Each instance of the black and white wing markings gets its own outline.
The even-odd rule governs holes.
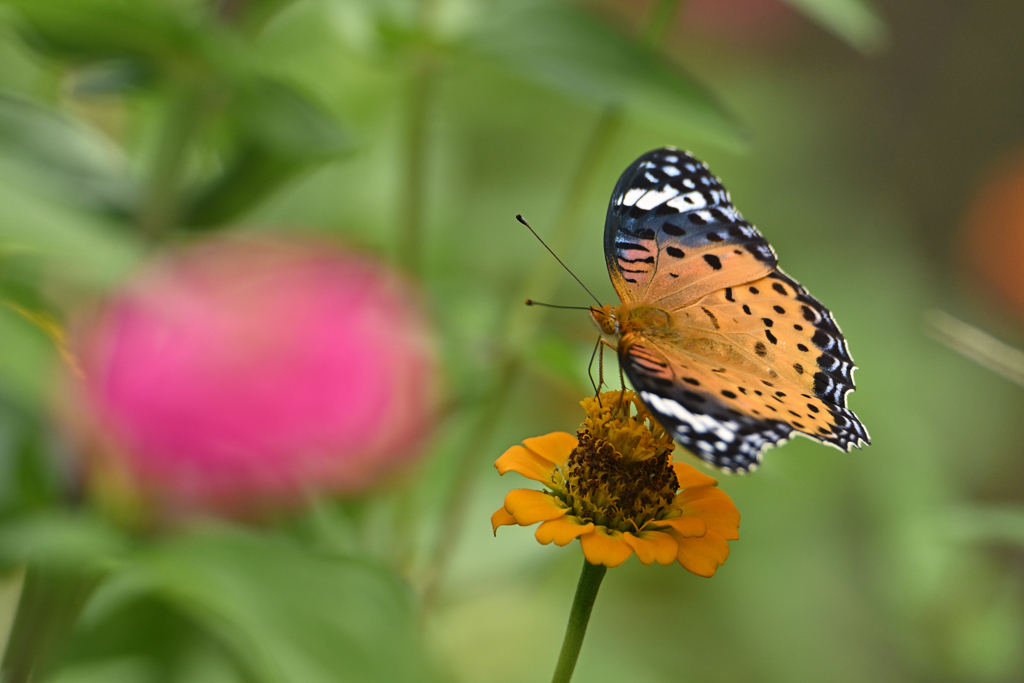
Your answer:
[[[847,395],[855,389],[853,374],[856,367],[849,351],[847,342],[829,310],[809,293],[802,285],[778,269],[768,276],[792,288],[801,307],[801,316],[815,328],[811,341],[818,355],[815,360],[817,370],[814,375],[814,395],[828,405],[835,421],[836,433],[829,438],[813,437],[845,451],[870,444],[870,437],[866,429],[853,412],[847,408]]]
[[[762,419],[733,410],[715,396],[688,386],[674,378],[669,364],[658,351],[642,343],[633,343],[625,347],[625,353],[620,352],[620,362],[631,383],[645,404],[676,441],[712,466],[734,473],[743,473],[755,470],[759,466],[764,452],[770,447],[783,444],[792,437],[795,430],[783,421]]]
[[[687,152],[663,147],[643,155],[622,174],[611,197],[605,227],[605,256],[615,287],[625,302],[643,300],[667,308],[683,305],[722,287],[762,277],[775,267],[777,259],[772,248],[756,228],[744,219],[732,203],[728,192],[706,166]]]

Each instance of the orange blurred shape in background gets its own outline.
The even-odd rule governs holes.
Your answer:
[[[960,244],[971,277],[993,298],[1020,321],[1024,321],[1024,149],[1019,149],[993,163],[984,182],[970,204],[965,218]]]

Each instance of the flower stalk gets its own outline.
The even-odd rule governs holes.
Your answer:
[[[604,565],[595,565],[585,560],[575,594],[560,654],[551,683],[568,683],[574,671],[596,597],[607,569]]]

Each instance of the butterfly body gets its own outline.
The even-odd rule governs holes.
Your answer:
[[[846,394],[853,389],[853,364],[844,339],[830,312],[794,280],[778,269],[775,252],[756,228],[742,218],[720,181],[688,153],[666,147],[641,156],[622,175],[612,195],[605,232],[605,253],[612,282],[623,304],[590,309],[595,324],[614,341],[622,367],[643,400],[678,442],[711,464],[729,471],[745,472],[757,467],[764,451],[798,433],[845,450],[870,442],[866,430],[846,405]]]

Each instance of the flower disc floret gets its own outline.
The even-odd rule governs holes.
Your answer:
[[[702,576],[712,576],[729,554],[728,540],[738,540],[739,513],[727,495],[717,488],[717,481],[686,464],[672,462],[673,441],[632,392],[609,392],[580,402],[588,415],[575,437],[562,431],[525,440],[523,446],[513,446],[494,463],[501,474],[513,470],[546,486],[546,490],[517,489],[507,494],[504,505],[492,515],[492,527],[515,524],[526,526],[541,522],[535,534],[541,544],[566,545],[578,537],[588,562],[615,567],[635,553],[644,564],[680,562],[687,570]]]

